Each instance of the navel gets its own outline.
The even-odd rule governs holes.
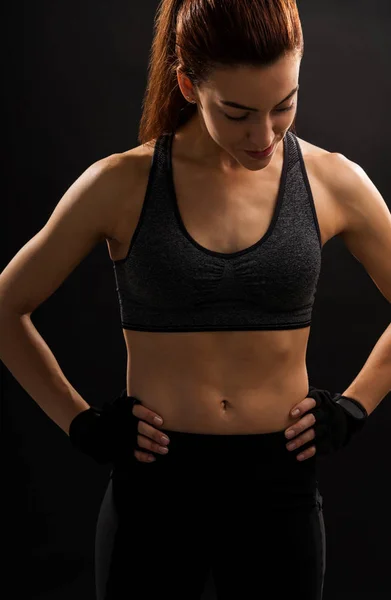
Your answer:
[[[226,411],[229,406],[229,401],[225,400],[222,400],[221,402],[221,406],[224,412],[226,412]]]

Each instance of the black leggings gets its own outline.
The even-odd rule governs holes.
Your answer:
[[[214,435],[161,430],[166,432],[170,439],[168,455],[156,455],[156,461],[148,464],[133,459],[127,467],[116,467],[112,470],[97,522],[95,568],[97,600],[120,600],[136,598],[167,600],[199,600],[211,571],[218,600],[259,599],[286,600],[291,597],[307,600],[321,600],[326,564],[326,542],[322,507],[323,499],[318,489],[316,456],[301,462],[295,458],[299,451],[288,452],[283,431],[263,434],[233,435]]]

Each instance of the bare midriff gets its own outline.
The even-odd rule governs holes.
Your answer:
[[[127,384],[128,394],[137,397],[143,405],[159,414],[164,420],[163,428],[175,431],[217,434],[231,434],[264,433],[281,431],[295,420],[289,414],[292,407],[307,396],[308,388],[308,377],[306,365],[306,353],[310,327],[301,329],[274,331],[246,331],[171,333],[142,332],[123,330],[128,352]]]

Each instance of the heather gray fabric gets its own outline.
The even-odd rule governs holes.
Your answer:
[[[186,231],[178,209],[173,181],[171,155],[173,134],[164,134],[156,142],[143,209],[126,258],[113,262],[122,325],[123,329],[169,332],[193,331],[294,329],[309,326],[321,267],[321,237],[312,195],[300,147],[295,134],[287,131],[284,141],[284,159],[278,199],[274,215],[266,234],[255,244],[243,250],[229,254],[211,251],[198,244]]]

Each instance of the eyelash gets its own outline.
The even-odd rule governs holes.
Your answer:
[[[228,114],[227,116],[224,112],[224,116],[228,119],[234,121],[243,121],[247,119],[248,115],[238,118],[230,117]],[[292,105],[283,109],[276,109],[276,112],[287,112],[293,109],[294,108],[294,104],[292,104]]]

